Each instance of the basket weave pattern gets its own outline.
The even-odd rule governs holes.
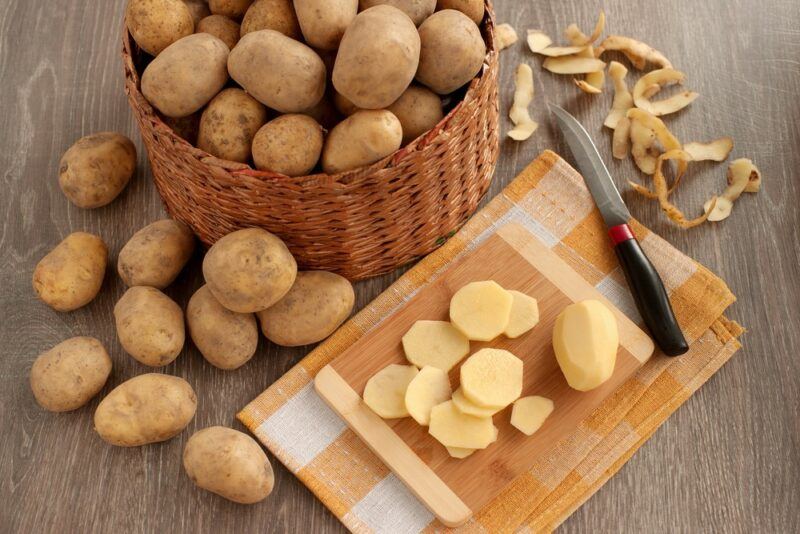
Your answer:
[[[459,227],[475,210],[491,183],[499,150],[498,115],[498,54],[494,42],[492,5],[487,1],[487,15],[482,28],[488,51],[483,71],[471,84],[465,96],[434,129],[390,156],[370,166],[335,175],[318,174],[292,178],[279,174],[255,170],[247,165],[219,160],[183,140],[167,126],[141,94],[136,62],[138,52],[127,30],[123,30],[123,56],[125,71],[125,89],[149,155],[155,183],[170,216],[187,223],[204,243],[210,244],[230,232],[245,227],[261,227],[283,238],[303,269],[331,270],[353,280],[384,273],[430,252],[443,242],[442,238]]]

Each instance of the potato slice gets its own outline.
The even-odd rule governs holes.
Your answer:
[[[434,407],[431,412],[429,432],[434,438],[447,447],[452,447],[478,449],[484,449],[496,439],[496,432],[491,418],[480,418],[463,414],[457,409],[452,401],[447,401]]]
[[[477,449],[454,447],[446,447],[447,450],[450,456],[457,459],[463,459],[469,456],[474,453]]]
[[[424,366],[408,385],[405,395],[405,405],[409,415],[419,424],[426,427],[429,423],[431,410],[435,406],[451,398],[452,392],[447,372],[436,367]]]
[[[407,359],[417,367],[432,366],[447,371],[451,369],[469,353],[469,339],[449,322],[445,321],[420,320],[415,322],[402,339],[403,348]]]
[[[457,291],[451,299],[449,314],[453,325],[471,340],[482,341],[490,341],[503,333],[508,324],[514,297],[494,281],[480,281],[467,284]]]
[[[519,397],[522,391],[523,373],[523,361],[506,350],[489,348],[484,348],[469,357],[460,369],[461,388],[465,397],[477,405],[487,408],[509,405]]]
[[[510,421],[512,425],[523,433],[529,436],[537,432],[544,422],[554,409],[554,404],[552,400],[539,396],[529,396],[518,399],[514,403]]]
[[[592,58],[586,58],[575,55],[568,55],[557,57],[548,57],[543,63],[543,68],[555,74],[583,74],[597,72],[604,70],[606,65],[603,61]]]
[[[508,290],[512,297],[512,306],[508,324],[504,332],[506,336],[513,339],[517,338],[530,330],[538,324],[539,320],[539,314],[538,303],[536,299],[518,291]]]
[[[458,388],[452,395],[452,400],[458,410],[466,415],[469,415],[477,417],[491,417],[501,410],[505,408],[505,406],[494,407],[488,408],[477,405],[464,396],[462,389]]]
[[[406,408],[405,397],[409,384],[418,373],[417,367],[409,365],[390,364],[371,377],[366,384],[363,397],[364,403],[378,415],[386,419],[400,418],[410,416]]]

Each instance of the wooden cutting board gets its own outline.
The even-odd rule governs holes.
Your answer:
[[[497,495],[517,476],[530,469],[535,461],[576,428],[599,404],[622,384],[652,355],[654,347],[650,338],[530,232],[515,223],[501,228],[481,245],[450,265],[435,281],[422,289],[379,325],[356,342],[316,375],[315,386],[321,397],[446,526],[459,526]],[[540,430],[529,437],[509,425],[511,406],[493,417],[494,423],[499,429],[499,440],[487,448],[461,460],[451,458],[445,448],[412,419],[382,420],[360,400],[367,380],[379,370],[392,363],[407,364],[401,345],[401,338],[415,321],[422,319],[448,320],[449,303],[453,293],[468,282],[492,279],[507,289],[519,290],[538,299],[541,321],[532,331],[514,340],[501,337],[489,343],[471,342],[471,353],[488,346],[507,349],[524,361],[524,395],[541,395],[554,401],[555,409]],[[552,346],[552,332],[556,317],[569,303],[587,299],[598,299],[615,312],[619,327],[620,347],[613,377],[600,387],[589,392],[578,392],[568,386],[557,364]],[[458,383],[458,366],[449,374],[454,390]]]

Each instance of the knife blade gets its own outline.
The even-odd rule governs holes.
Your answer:
[[[578,168],[608,228],[610,237],[638,309],[655,342],[667,356],[676,356],[686,353],[689,347],[674,315],[663,281],[636,239],[628,223],[631,216],[604,162],[590,136],[577,119],[560,107],[550,104],[550,108],[575,160]]]

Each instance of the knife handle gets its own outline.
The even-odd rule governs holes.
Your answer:
[[[689,349],[688,344],[677,322],[662,280],[658,273],[646,255],[627,224],[610,228],[609,234],[614,244],[614,248],[639,311],[657,346],[668,356],[676,356],[686,353]]]

